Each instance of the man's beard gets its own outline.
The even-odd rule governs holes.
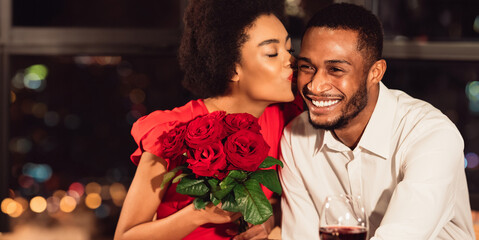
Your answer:
[[[309,121],[315,129],[320,129],[329,130],[340,129],[344,127],[363,110],[366,106],[368,102],[367,88],[366,83],[366,78],[359,87],[359,88],[353,95],[347,103],[346,106],[342,112],[341,116],[330,122],[322,123],[314,123],[311,117],[311,113],[308,108]],[[306,84],[303,89],[304,96],[309,91]]]

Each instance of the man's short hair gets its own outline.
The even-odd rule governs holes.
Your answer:
[[[312,27],[324,27],[332,29],[338,29],[353,30],[358,32],[358,51],[366,50],[363,53],[366,60],[371,64],[382,58],[383,40],[383,33],[382,26],[378,18],[373,13],[362,7],[357,5],[345,3],[338,3],[336,4],[332,4],[318,11],[309,21],[307,25],[306,30]]]

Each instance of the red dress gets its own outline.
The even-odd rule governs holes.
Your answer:
[[[207,114],[208,110],[202,100],[200,99],[191,101],[181,107],[175,108],[172,110],[156,111],[139,119],[133,126],[131,133],[139,147],[131,156],[131,159],[137,166],[143,152],[146,151],[159,156],[159,150],[158,137],[165,132],[170,130],[179,123],[186,122],[197,116]],[[261,127],[261,132],[270,147],[269,156],[279,158],[279,144],[283,129],[285,125],[302,111],[302,100],[297,98],[294,103],[280,104],[275,104],[267,107],[259,119],[259,123]],[[172,184],[167,190],[157,210],[157,219],[165,218],[183,208],[192,202],[194,198],[181,194],[176,193],[176,184]],[[235,228],[232,222],[227,224],[206,224],[199,227],[183,239],[229,239],[232,237],[224,232],[227,228]],[[264,194],[269,198],[273,195],[270,190],[263,187]],[[175,163],[171,163],[167,160],[167,170],[176,167]]]

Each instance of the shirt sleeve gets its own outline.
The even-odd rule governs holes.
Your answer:
[[[281,205],[282,209],[282,224],[281,228],[282,232],[282,239],[285,240],[306,239],[311,240],[319,240],[319,216],[312,200],[300,176],[299,171],[296,166],[291,143],[291,124],[285,128],[281,143],[281,148],[282,152],[279,158],[284,162],[284,167],[280,171],[280,179],[283,189]]]
[[[428,239],[436,239],[441,230],[453,218],[456,199],[457,187],[464,182],[459,180],[464,178],[463,140],[455,128],[444,128],[432,130],[428,133],[422,132],[415,141],[411,141],[404,152],[402,167],[404,175],[403,179],[397,186],[393,194],[383,220],[371,240]]]

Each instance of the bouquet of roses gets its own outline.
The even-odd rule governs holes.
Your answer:
[[[273,213],[272,207],[262,190],[260,183],[272,191],[281,194],[282,190],[276,169],[263,169],[278,165],[283,166],[282,162],[272,157],[268,157],[269,147],[260,132],[260,127],[255,117],[247,113],[227,114],[221,110],[208,114],[199,116],[185,123],[180,123],[176,127],[160,136],[159,140],[162,147],[161,152],[161,157],[168,159],[177,166],[164,176],[162,187],[170,181],[174,183],[179,182],[175,190],[179,193],[195,197],[194,203],[195,209],[203,209],[210,202],[216,205],[221,204],[222,209],[233,212],[241,212],[246,222],[256,225],[265,222]]]

